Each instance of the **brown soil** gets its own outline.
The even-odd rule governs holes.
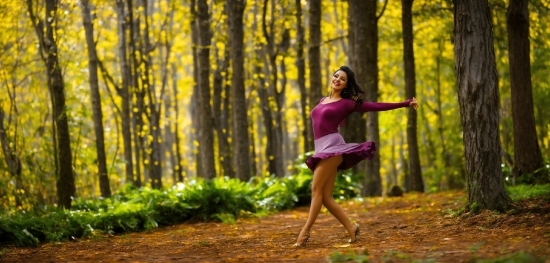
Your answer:
[[[235,224],[213,223],[187,223],[159,229],[152,232],[133,233],[120,236],[98,237],[70,242],[44,244],[36,248],[5,248],[0,251],[0,261],[7,262],[229,262],[328,262],[329,256],[335,251],[367,256],[370,262],[471,262],[477,259],[499,258],[522,251],[538,256],[550,257],[550,205],[545,200],[534,200],[518,204],[517,214],[498,214],[488,211],[475,216],[452,217],[448,211],[456,211],[464,205],[464,192],[448,192],[433,194],[409,194],[399,198],[369,198],[362,202],[348,201],[341,203],[349,217],[361,225],[361,235],[358,242],[350,245],[345,229],[324,209],[312,229],[310,241],[305,248],[293,249],[292,245],[307,216],[308,207],[302,207],[259,218],[241,218]]]

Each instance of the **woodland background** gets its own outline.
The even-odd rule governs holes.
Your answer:
[[[350,65],[361,75],[361,52],[375,51],[377,64],[376,91],[367,94],[367,101],[401,101],[406,100],[401,1],[376,1],[376,30],[358,35],[361,23],[354,20],[369,15],[358,12],[354,1],[319,0],[320,8],[312,8],[312,0],[245,1],[175,0],[57,1],[57,10],[49,1],[9,0],[0,2],[0,121],[3,132],[0,168],[0,210],[28,209],[38,204],[57,204],[70,207],[71,198],[106,197],[126,183],[162,189],[198,177],[208,178],[226,176],[248,181],[251,176],[288,176],[304,168],[300,161],[312,150],[308,113],[321,96],[328,94],[331,74],[341,65]],[[419,102],[417,134],[419,158],[424,190],[429,192],[465,188],[467,180],[455,73],[452,2],[444,0],[417,0],[412,7],[416,94]],[[529,0],[531,67],[535,121],[539,147],[547,164],[550,157],[550,22],[550,2],[546,0]],[[377,113],[379,126],[379,182],[372,188],[372,174],[363,179],[363,195],[382,195],[391,185],[400,185],[409,191],[409,163],[407,137],[407,109]],[[512,168],[514,152],[506,17],[507,1],[490,0],[500,97],[500,134],[503,174],[508,184],[513,184]],[[354,131],[366,135],[366,127],[350,121],[344,129],[347,141],[354,141]],[[242,26],[229,20],[228,13],[244,7]],[[312,34],[310,16],[320,13],[320,35]],[[229,37],[241,33],[243,40],[242,51]],[[97,147],[97,129],[104,131],[104,146]],[[59,113],[66,114],[66,127],[62,123]],[[358,167],[355,172],[362,173],[369,167]],[[56,18],[45,18],[49,10]],[[66,137],[57,134],[66,128]],[[362,119],[374,120],[370,114]],[[367,42],[377,37],[377,43]],[[48,83],[58,83],[52,89]]]

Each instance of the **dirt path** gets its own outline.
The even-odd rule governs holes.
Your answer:
[[[461,262],[468,262],[473,259],[496,258],[519,251],[525,251],[535,255],[550,256],[550,205],[542,201],[537,204],[523,204],[532,211],[518,215],[499,215],[487,212],[467,219],[458,219],[446,215],[447,209],[457,210],[462,204],[463,193],[411,194],[403,198],[378,198],[368,199],[363,202],[346,202],[342,204],[350,217],[361,225],[361,235],[358,243],[348,245],[346,231],[326,210],[320,215],[311,233],[311,240],[305,248],[296,249],[291,246],[306,218],[308,206],[282,212],[262,218],[251,218],[239,219],[235,224],[209,223],[182,224],[147,232],[53,244],[45,244],[37,248],[4,248],[0,261],[5,262],[201,262],[327,262],[329,255],[335,251],[360,253],[368,253],[369,262]]]

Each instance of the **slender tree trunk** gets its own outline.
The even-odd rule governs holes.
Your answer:
[[[190,27],[191,27],[193,59],[193,77],[194,81],[193,92],[192,98],[190,104],[190,110],[192,118],[193,127],[193,131],[190,135],[190,140],[192,141],[193,153],[196,159],[195,166],[196,176],[204,176],[204,172],[202,169],[202,161],[199,148],[197,144],[201,135],[200,135],[202,131],[198,112],[199,90],[199,69],[198,62],[199,32],[197,18],[197,0],[191,0],[191,12],[192,16],[191,23]]]
[[[22,168],[20,159],[16,152],[15,144],[9,144],[7,136],[7,130],[4,126],[5,113],[1,107],[0,110],[0,146],[2,150],[10,175],[15,178],[15,186],[16,186],[14,195],[16,204],[15,203],[16,208],[22,207],[22,202],[21,198],[22,192],[19,191],[23,189],[21,182],[21,174]]]
[[[183,182],[184,178],[183,175],[182,158],[180,145],[181,141],[180,140],[178,123],[180,123],[179,111],[178,102],[178,92],[177,77],[177,73],[176,75],[177,69],[175,63],[172,63],[171,66],[172,80],[172,84],[174,104],[174,131],[173,131],[175,143],[174,149],[175,153],[175,157],[174,174],[176,173],[178,182]]]
[[[57,179],[56,183],[58,200],[57,201],[59,207],[70,209],[72,198],[76,197],[75,179],[73,174],[71,143],[68,122],[66,113],[65,90],[62,71],[59,64],[56,34],[57,20],[57,12],[58,4],[56,0],[45,0],[45,23],[35,15],[33,0],[28,0],[27,5],[30,16],[36,31],[44,61],[46,65],[48,80],[48,87],[51,97],[53,111],[54,141]]]
[[[122,79],[121,86],[117,91],[122,100],[122,114],[121,118],[125,160],[126,168],[126,182],[134,184],[134,182],[132,151],[131,118],[129,89],[130,73],[128,62],[126,45],[127,41],[126,34],[126,25],[125,4],[123,0],[116,0],[118,28],[118,49],[120,61],[120,67]]]
[[[134,178],[136,187],[141,187],[143,182],[147,182],[149,173],[145,172],[145,177],[142,181],[142,168],[144,156],[144,138],[147,138],[143,132],[144,126],[144,121],[143,117],[145,110],[144,106],[145,94],[145,90],[143,87],[142,82],[140,82],[143,71],[141,67],[143,62],[139,55],[142,54],[142,42],[140,32],[140,20],[134,18],[134,12],[139,13],[139,8],[134,8],[134,0],[126,0],[128,12],[128,20],[127,22],[130,35],[128,43],[130,48],[129,73],[130,76],[128,85],[130,101],[135,101],[133,106],[132,123],[131,121],[134,141],[134,151],[133,155],[134,159],[134,171],[135,173]]]
[[[411,98],[416,96],[415,64],[413,42],[413,33],[412,10],[413,0],[402,0],[402,24],[403,36],[404,58],[405,82],[406,98]],[[424,192],[424,185],[422,176],[418,146],[417,133],[417,114],[416,110],[409,106],[408,112],[407,135],[410,177],[411,180],[410,191]]]
[[[322,15],[321,4],[322,0],[310,0],[309,3],[309,43],[310,45],[308,51],[310,86],[310,100],[309,98],[310,107],[312,108],[320,101],[323,92],[321,70],[320,48],[321,44],[321,19]]]
[[[243,0],[228,0],[228,6],[230,26],[232,31],[230,35],[231,49],[232,76],[231,89],[232,100],[231,102],[233,129],[232,133],[233,153],[234,162],[236,177],[244,181],[248,181],[251,176],[249,154],[249,141],[248,122],[244,80],[245,71],[244,70],[244,63],[243,44],[244,40],[243,19],[243,14],[246,2]]]
[[[296,50],[297,54],[296,65],[298,72],[297,80],[301,96],[300,95],[301,116],[304,127],[302,131],[302,136],[304,140],[304,144],[303,153],[309,152],[314,150],[313,137],[312,124],[310,118],[310,110],[312,106],[308,101],[308,91],[306,90],[305,75],[305,57],[304,53],[305,37],[305,31],[303,25],[302,5],[300,0],[296,0],[295,4],[296,6],[297,31],[296,42]]]
[[[467,172],[468,176],[468,199],[470,209],[475,211],[480,208],[503,211],[509,207],[511,201],[504,187],[501,165],[501,147],[499,139],[499,102],[498,79],[494,54],[491,15],[487,0],[464,0],[455,2],[454,11],[455,67],[456,71],[460,110],[463,129],[463,137]]]
[[[514,164],[513,173],[516,178],[525,174],[533,174],[532,180],[528,183],[544,182],[548,182],[548,177],[544,170],[536,171],[543,166],[542,154],[538,143],[535,124],[533,100],[531,76],[530,63],[529,17],[528,0],[510,0],[507,13],[507,20],[509,51],[510,77],[513,121],[514,151]]]
[[[88,52],[89,64],[88,62],[89,76],[89,80],[91,92],[94,127],[96,142],[98,169],[99,183],[102,197],[109,197],[111,194],[110,185],[108,176],[104,138],[103,117],[101,103],[101,99],[99,91],[98,74],[98,61],[94,39],[94,31],[93,24],[89,2],[88,0],[81,0],[82,13]]]
[[[209,58],[211,41],[210,22],[210,15],[208,12],[208,7],[207,0],[198,0],[197,4],[198,30],[199,34],[198,39],[198,58],[199,80],[199,97],[198,104],[200,123],[199,153],[201,157],[203,174],[204,177],[210,179],[216,177],[216,172],[214,160],[214,149],[213,124],[212,111],[210,101],[210,65]]]
[[[375,102],[378,100],[378,66],[377,61],[378,57],[377,53],[378,49],[378,32],[377,23],[378,19],[376,15],[377,5],[378,0],[364,0],[368,3],[364,15],[367,23],[366,34],[366,41],[364,45],[367,51],[367,58],[365,62],[366,70],[366,81],[365,85],[366,101]],[[371,161],[366,162],[367,170],[363,194],[366,196],[381,196],[382,192],[380,169],[380,155],[378,150]],[[367,112],[367,140],[379,143],[380,139],[379,132],[378,112]]]

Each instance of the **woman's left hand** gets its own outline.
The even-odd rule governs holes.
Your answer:
[[[418,106],[419,108],[418,100],[417,102],[416,98],[415,99],[414,96],[410,102],[409,106],[411,106],[415,109],[413,110],[417,110]]]

